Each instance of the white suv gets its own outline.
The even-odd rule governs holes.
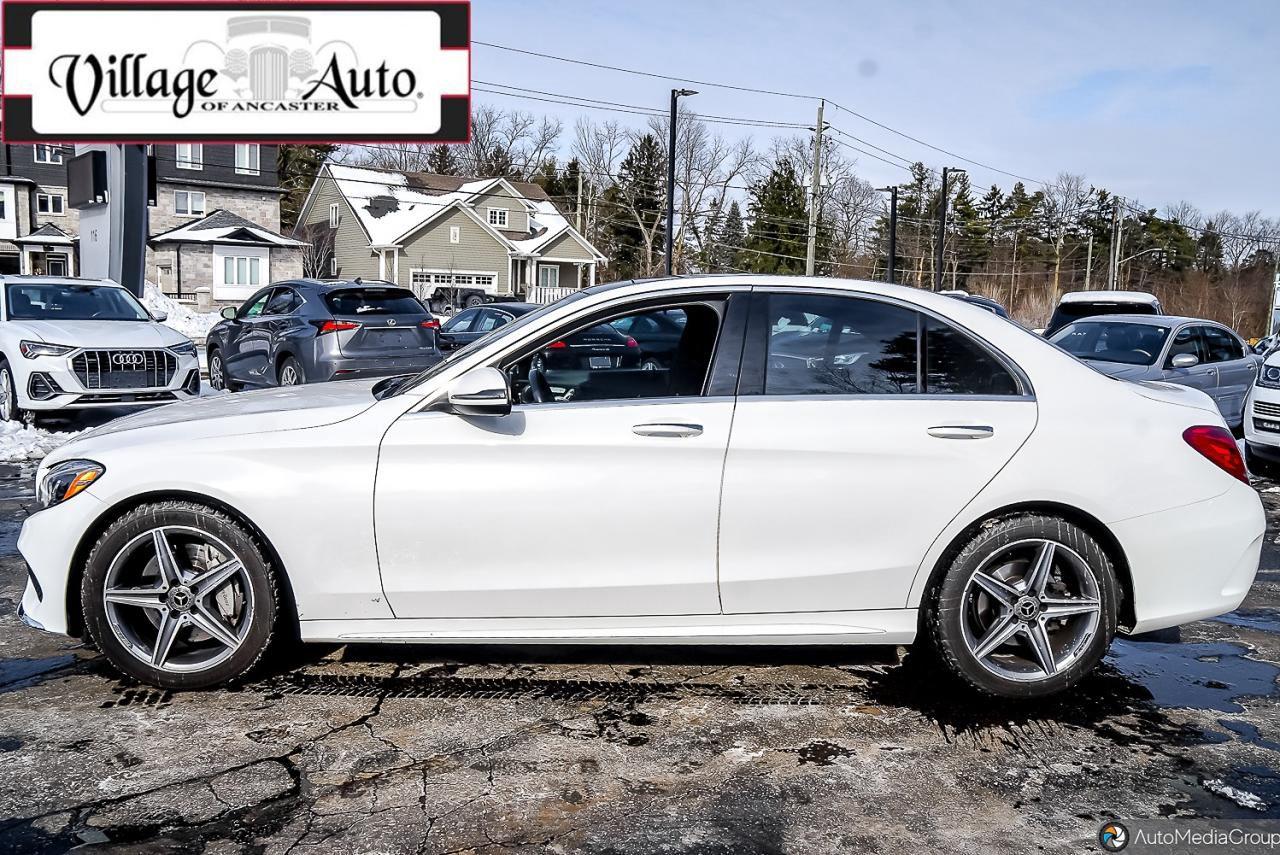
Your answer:
[[[153,318],[131,292],[112,281],[40,276],[0,276],[0,419],[19,420],[31,412],[111,406],[155,405],[199,396],[200,380],[195,345],[187,338]]]
[[[1249,393],[1244,418],[1244,430],[1246,461],[1249,470],[1255,475],[1273,479],[1280,478],[1280,351],[1273,350],[1259,370],[1256,381]]]

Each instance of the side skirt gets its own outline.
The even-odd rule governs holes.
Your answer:
[[[301,620],[301,636],[304,641],[330,642],[557,644],[745,644],[749,645],[854,644],[896,645],[913,643],[917,627],[917,609],[864,610],[860,611],[773,614],[636,617],[518,618],[452,618],[328,620]]]

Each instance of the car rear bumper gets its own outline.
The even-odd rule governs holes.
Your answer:
[[[1124,551],[1132,575],[1135,618],[1134,633],[1152,631],[1226,613],[1236,609],[1247,594],[1257,573],[1266,523],[1260,496],[1250,487],[1238,483],[1213,499],[1113,523],[1110,527]]]
[[[314,379],[320,381],[371,378],[418,372],[433,366],[442,359],[441,353],[435,352],[428,355],[402,355],[393,357],[371,358],[352,358],[326,355],[317,362],[318,374]]]

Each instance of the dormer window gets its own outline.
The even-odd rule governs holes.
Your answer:
[[[508,224],[509,211],[505,208],[488,208],[488,224],[496,228],[506,228]]]

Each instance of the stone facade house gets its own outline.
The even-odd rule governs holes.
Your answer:
[[[308,241],[324,270],[314,271],[334,277],[378,279],[409,287],[435,307],[472,305],[485,300],[508,299],[549,302],[572,290],[594,284],[597,266],[607,260],[563,216],[540,186],[501,178],[480,179],[327,164],[321,170],[302,209],[294,236]]]
[[[262,283],[301,276],[302,244],[279,234],[281,190],[276,179],[276,145],[149,145],[155,164],[156,204],[148,210],[150,239],[147,248],[146,277],[169,295],[193,298],[197,288],[210,287],[214,301],[235,302],[251,283],[238,281],[241,269]],[[0,273],[78,275],[79,212],[68,206],[66,162],[75,154],[71,146],[0,144]],[[207,225],[210,220],[226,228],[250,229],[252,241],[243,234],[223,244],[209,241],[217,231]],[[227,256],[247,259],[244,264],[224,262]],[[198,223],[205,228],[184,232]],[[175,234],[191,241],[175,241]],[[231,250],[245,250],[239,257]]]

